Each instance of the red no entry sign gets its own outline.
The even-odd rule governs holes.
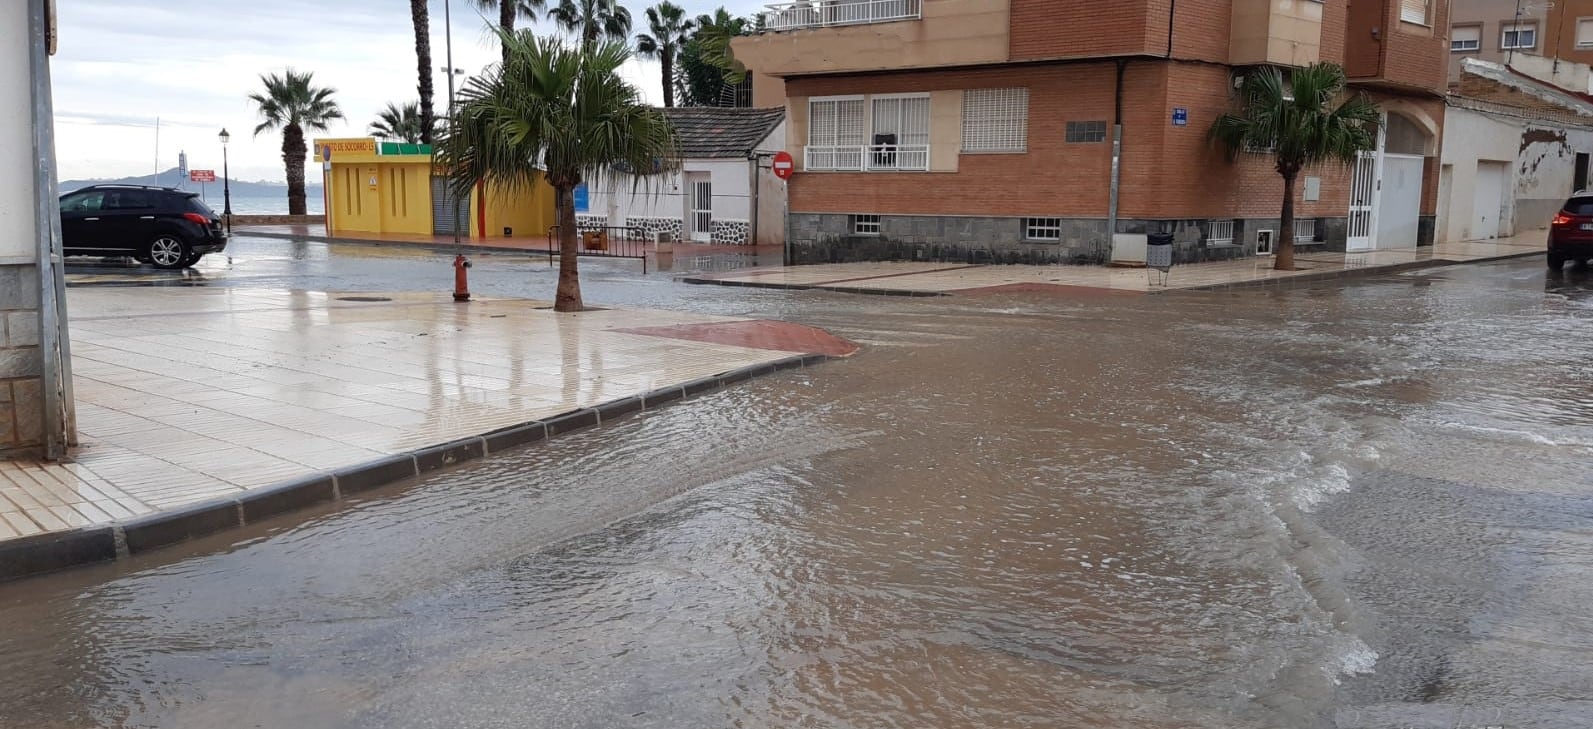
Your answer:
[[[190,170],[190,182],[211,183],[216,182],[216,173],[212,170]]]
[[[773,157],[772,164],[772,168],[775,175],[783,180],[789,180],[792,176],[794,172],[794,159],[788,152],[780,151]]]

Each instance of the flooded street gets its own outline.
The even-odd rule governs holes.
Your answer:
[[[0,586],[0,727],[903,727],[1341,727],[1346,728],[1587,727],[1593,706],[1593,412],[1593,273],[1546,274],[1538,260],[1451,267],[1290,290],[1144,296],[1017,296],[920,299],[691,287],[684,308],[802,321],[864,344],[855,358],[767,377],[331,506],[120,562]],[[656,281],[645,296],[655,306],[677,285]]]

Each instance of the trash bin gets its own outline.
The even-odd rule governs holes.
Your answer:
[[[1147,267],[1165,271],[1173,265],[1174,236],[1170,233],[1150,233],[1147,237],[1147,244],[1146,263]]]

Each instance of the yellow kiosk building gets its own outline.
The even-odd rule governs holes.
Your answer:
[[[533,189],[513,191],[494,185],[479,185],[467,199],[454,200],[447,178],[434,167],[430,146],[362,138],[314,139],[314,160],[323,166],[327,234],[331,237],[371,237],[424,240],[456,234],[473,239],[543,236],[555,222],[554,190],[540,179]]]

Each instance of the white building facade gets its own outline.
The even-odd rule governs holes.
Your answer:
[[[577,222],[582,230],[606,228],[612,233],[651,240],[660,232],[673,241],[734,245],[782,245],[784,240],[785,183],[773,174],[771,160],[784,140],[784,113],[782,109],[706,108],[665,109],[677,134],[682,159],[678,171],[639,176],[616,171],[576,192]]]

